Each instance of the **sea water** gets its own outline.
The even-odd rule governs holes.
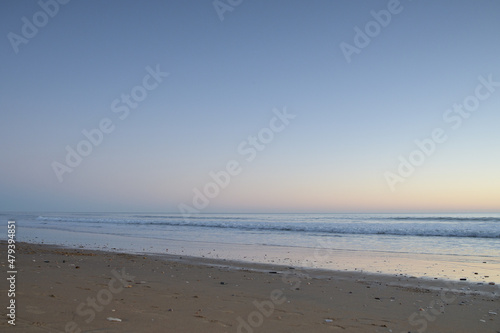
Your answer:
[[[180,214],[150,213],[4,213],[0,216],[6,222],[10,219],[16,220],[18,241],[59,245],[75,248],[102,249],[133,253],[149,253],[179,255],[299,266],[313,268],[363,271],[388,274],[405,274],[427,277],[458,279],[464,277],[471,281],[500,282],[500,214],[285,214],[197,214],[187,218]],[[6,231],[0,239],[6,239]]]

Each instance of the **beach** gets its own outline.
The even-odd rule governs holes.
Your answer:
[[[158,254],[144,255],[81,249],[70,249],[41,244],[17,243],[16,330],[24,332],[195,332],[201,330],[209,332],[498,332],[500,328],[498,284],[474,283],[460,281],[426,280],[408,276],[395,276],[341,271],[304,269],[299,267],[274,265]],[[1,266],[7,271],[6,243],[1,242]],[[7,294],[9,284],[3,278],[1,294]],[[0,330],[12,329],[6,321],[2,321]]]
[[[368,332],[383,333],[500,333],[500,130],[500,80],[499,61],[500,1],[304,1],[254,1],[232,0],[194,1],[119,1],[19,0],[0,3],[0,19],[3,35],[0,110],[2,143],[0,177],[0,283],[1,333],[125,333],[129,332],[276,333]]]
[[[491,282],[500,283],[500,214],[198,214],[188,217],[173,213],[45,213],[0,214],[4,219],[16,221],[16,239],[22,242],[40,244],[50,244],[66,247],[149,255],[164,254],[245,262],[256,264],[276,264],[288,266],[343,271],[358,271],[391,275],[458,281],[465,278],[468,282],[487,283]]]

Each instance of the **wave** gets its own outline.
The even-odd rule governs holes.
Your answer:
[[[94,217],[90,218],[80,217],[54,217],[38,216],[36,220],[43,221],[75,222],[100,223],[112,222],[116,221],[131,222],[147,222],[150,220],[155,220],[159,219],[163,220],[174,219],[185,219],[180,215],[134,215],[133,218],[98,218]],[[218,220],[248,220],[251,219],[247,217],[229,216],[224,216],[220,215],[212,216],[194,215],[190,217],[189,216],[189,220],[212,220],[215,218]]]
[[[207,220],[214,219],[214,216],[216,216],[217,219],[222,220],[247,220],[251,219],[248,217],[233,215],[227,216],[219,215],[209,216],[205,215],[193,215],[189,217],[189,219],[198,220]],[[158,218],[165,219],[182,218],[182,216],[178,215],[134,215],[134,217],[138,218],[155,219],[160,219]]]
[[[427,217],[417,216],[410,217],[409,215],[404,217],[384,217],[384,219],[396,221],[418,221],[441,222],[500,222],[500,217],[464,217],[442,216],[431,216]],[[376,219],[375,217],[371,219]]]
[[[388,220],[403,221],[405,223],[387,222],[373,222],[335,222],[329,221],[304,223],[261,220],[257,221],[249,218],[237,219],[233,217],[209,216],[198,216],[194,218],[184,219],[180,216],[151,216],[147,218],[143,216],[136,216],[142,218],[110,218],[52,217],[38,216],[37,221],[50,222],[63,222],[90,224],[115,225],[137,227],[143,226],[157,228],[169,226],[174,227],[183,227],[217,229],[233,229],[243,231],[293,233],[313,233],[327,235],[382,235],[428,237],[459,237],[500,239],[500,225],[493,223],[475,223],[479,222],[496,222],[497,218],[487,218],[472,218],[452,218],[454,222],[465,221],[470,223],[438,223],[445,221],[449,221],[451,217],[393,217]]]

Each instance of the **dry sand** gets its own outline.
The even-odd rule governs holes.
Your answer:
[[[400,276],[371,275],[355,272],[315,271],[289,267],[238,263],[173,256],[146,256],[97,251],[71,250],[45,245],[18,243],[17,255],[16,310],[16,327],[9,325],[6,319],[0,323],[0,331],[9,332],[246,332],[500,332],[500,302],[498,285],[481,285],[459,282],[447,283]],[[3,312],[7,313],[9,285],[4,277],[0,286]],[[7,244],[1,242],[0,261],[6,276],[7,269]],[[117,318],[122,321],[111,321],[107,318]]]

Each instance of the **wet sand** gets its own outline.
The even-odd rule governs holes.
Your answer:
[[[134,255],[83,249],[74,250],[45,245],[18,243],[16,258],[17,269],[16,292],[16,324],[15,329],[4,320],[0,325],[0,331],[39,332],[195,332],[200,330],[207,332],[500,332],[500,292],[498,284],[492,285],[456,281],[430,280],[354,272],[306,270],[290,266],[266,265],[187,257],[150,255]],[[5,314],[7,314],[9,281],[3,279],[0,285]],[[3,270],[7,276],[7,244],[0,242],[0,260]]]

